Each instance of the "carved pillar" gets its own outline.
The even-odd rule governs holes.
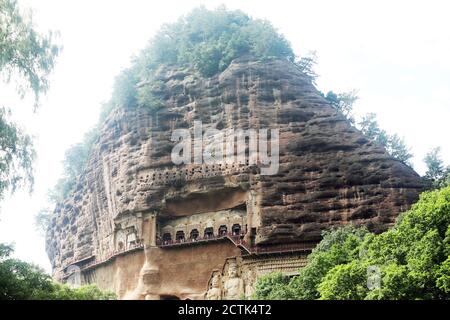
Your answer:
[[[156,237],[157,233],[156,226],[156,215],[157,214],[153,213],[151,214],[146,216],[143,222],[143,236],[144,244],[150,246],[156,246]]]
[[[247,197],[246,204],[246,215],[247,217],[246,222],[246,226],[242,226],[245,228],[245,232],[244,241],[250,245],[251,245],[251,234],[252,226],[253,214],[252,197],[251,192],[249,192]]]
[[[247,214],[247,223],[246,221],[247,228],[246,233],[244,239],[249,245],[254,245],[254,234],[252,234],[252,230],[253,228],[257,228],[259,226],[258,222],[259,218],[257,215],[257,196],[255,192],[256,191],[250,190],[248,193],[246,204]]]

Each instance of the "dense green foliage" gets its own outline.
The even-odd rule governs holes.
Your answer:
[[[290,278],[284,275],[280,272],[274,272],[269,274],[261,276],[258,280],[255,286],[256,298],[260,299],[271,300],[285,300],[295,298],[292,294],[289,286],[290,282]]]
[[[280,274],[270,274],[258,280],[256,288],[256,298],[261,299],[316,299],[320,297],[319,293],[317,289],[322,280],[329,271],[338,265],[348,263],[358,258],[360,243],[369,232],[362,228],[358,229],[351,226],[345,226],[338,229],[324,232],[322,241],[315,248],[308,258],[308,264],[304,268],[300,269],[300,275],[294,278],[286,285],[286,278],[282,278]]]
[[[60,300],[106,300],[115,299],[115,294],[108,292],[103,292],[93,285],[82,286],[78,288],[70,288],[69,286],[57,283],[52,281],[50,276],[37,266],[10,257],[13,251],[12,247],[4,244],[0,244],[0,300]]]
[[[150,70],[164,64],[188,65],[193,67],[206,77],[211,76],[225,69],[233,59],[248,54],[260,59],[272,57],[283,58],[294,61],[295,56],[289,43],[268,21],[253,19],[241,11],[230,11],[222,7],[215,10],[208,10],[203,7],[198,7],[186,16],[182,17],[174,24],[164,25],[151,41],[149,46],[143,53],[141,58],[146,69]]]
[[[150,41],[148,46],[135,58],[131,67],[123,71],[116,79],[112,100],[114,105],[129,106],[144,106],[156,109],[162,106],[157,94],[158,84],[153,78],[154,73],[161,65],[175,65],[179,67],[191,67],[205,77],[212,76],[228,67],[232,60],[249,54],[256,59],[279,58],[295,62],[295,55],[289,43],[268,21],[251,18],[239,10],[231,11],[223,7],[213,10],[208,10],[204,7],[198,7],[187,15],[182,17],[176,23],[163,25]],[[304,72],[311,71],[312,59],[306,57],[297,64]],[[312,73],[307,75],[312,77],[316,74]]]
[[[371,234],[364,229],[347,226],[324,234],[324,238],[308,258],[308,265],[300,270],[300,274],[289,281],[280,274],[269,274],[259,279],[256,288],[255,298],[262,299],[424,299],[450,299],[450,186],[442,189],[422,193],[420,199],[411,209],[400,216],[393,228],[379,235]],[[380,286],[369,287],[369,270],[374,269],[378,272]]]
[[[20,13],[17,1],[13,0],[0,0],[0,76],[8,83],[14,79],[17,90],[22,98],[29,89],[35,94],[35,108],[39,101],[39,96],[47,91],[49,85],[48,80],[49,73],[53,70],[55,60],[59,52],[59,47],[52,43],[52,34],[43,35],[36,32],[30,15],[25,16]],[[18,187],[25,185],[33,186],[32,164],[34,157],[31,138],[27,135],[14,123],[9,120],[10,109],[0,106],[0,200],[7,189],[13,191]]]

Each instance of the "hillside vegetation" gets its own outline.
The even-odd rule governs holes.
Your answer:
[[[325,233],[323,239],[308,258],[308,265],[299,271],[299,275],[290,279],[279,273],[269,274],[259,279],[256,288],[255,298],[262,299],[390,299],[450,299],[450,186],[442,189],[422,193],[419,201],[408,211],[399,216],[395,226],[382,234],[375,235],[362,228],[348,226]]]

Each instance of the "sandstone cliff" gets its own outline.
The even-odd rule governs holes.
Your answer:
[[[280,60],[255,61],[247,57],[234,61],[225,71],[211,78],[204,78],[188,69],[160,67],[154,82],[140,85],[150,86],[166,105],[160,110],[140,108],[119,108],[109,116],[94,147],[85,171],[79,179],[72,195],[57,207],[47,235],[47,250],[57,279],[64,279],[68,266],[74,264],[82,268],[84,280],[117,291],[121,297],[154,298],[169,296],[196,298],[203,297],[213,271],[223,267],[227,257],[250,254],[232,242],[217,242],[171,248],[162,248],[160,241],[165,236],[174,241],[181,233],[187,238],[195,230],[203,237],[211,230],[215,236],[220,228],[230,231],[238,225],[248,247],[269,248],[282,244],[313,244],[318,241],[322,230],[346,223],[363,224],[376,233],[391,226],[399,212],[406,210],[417,198],[422,186],[420,178],[412,169],[389,156],[385,150],[365,137],[329,105],[303,74],[289,62]],[[260,175],[258,167],[236,164],[175,166],[171,160],[170,153],[174,144],[170,139],[172,131],[177,128],[192,128],[195,120],[201,120],[205,128],[280,128],[280,164],[278,174],[271,176]]]

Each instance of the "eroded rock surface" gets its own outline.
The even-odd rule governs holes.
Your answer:
[[[422,187],[421,179],[412,169],[389,156],[384,149],[367,139],[340,114],[330,107],[303,75],[289,62],[280,60],[256,61],[247,58],[234,61],[225,71],[215,77],[206,79],[191,71],[166,67],[159,70],[156,81],[143,86],[151,86],[155,95],[160,96],[166,107],[157,111],[144,108],[119,108],[109,116],[94,147],[85,172],[79,179],[74,193],[56,208],[46,240],[55,279],[65,279],[67,267],[73,264],[81,267],[85,282],[95,282],[101,287],[116,291],[122,297],[141,299],[166,298],[204,298],[207,290],[218,286],[218,282],[210,283],[211,274],[222,268],[227,257],[250,253],[237,243],[250,248],[264,248],[289,244],[313,243],[319,241],[322,230],[347,223],[363,224],[375,232],[381,232],[391,226],[399,212],[406,210],[417,199]],[[202,121],[204,128],[239,128],[243,129],[278,128],[280,140],[280,164],[278,174],[270,176],[260,174],[258,167],[241,164],[205,165],[173,165],[170,154],[175,143],[170,140],[173,129],[192,128],[196,120]],[[163,245],[198,235],[198,243],[187,243],[174,247]],[[234,290],[237,283],[240,293],[243,285],[240,280],[229,280],[229,287]],[[218,239],[221,234],[234,233],[242,239],[233,242],[232,237]],[[216,298],[219,291],[214,289],[210,296]]]

